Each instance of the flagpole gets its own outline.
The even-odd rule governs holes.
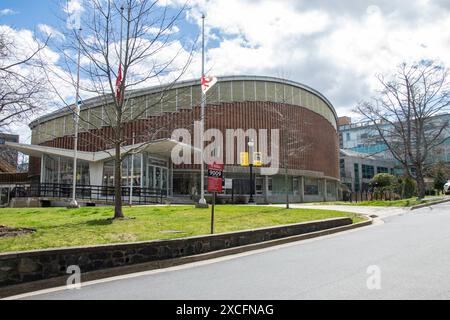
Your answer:
[[[205,91],[201,90],[202,94],[201,105],[201,122],[200,120],[201,144],[200,148],[201,150],[201,194],[199,202],[199,206],[203,206],[207,205],[205,197],[204,174],[204,140],[203,142],[205,116],[206,96]],[[205,16],[206,15],[202,14],[202,80],[205,76]]]
[[[78,142],[79,121],[80,109],[79,103],[80,101],[79,86],[80,88],[80,72],[81,50],[81,28],[79,28],[78,33],[78,48],[77,71],[77,75],[75,103],[74,128],[74,151],[73,168],[72,199],[69,205],[70,208],[79,208],[79,205],[76,199],[77,162]]]
[[[122,49],[123,42],[122,44],[123,34],[123,20],[124,6],[122,5],[120,9],[121,11],[121,18],[120,35],[120,44],[119,61],[119,66],[123,65],[122,64],[122,55],[123,47]]]
[[[131,162],[130,177],[131,175],[130,184],[130,190],[129,205],[132,206],[133,204],[133,197],[134,171],[134,152],[132,152],[131,155]],[[135,143],[135,134],[133,131],[133,136],[132,145],[136,144]]]

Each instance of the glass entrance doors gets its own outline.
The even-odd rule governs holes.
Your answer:
[[[168,174],[168,170],[166,167],[162,167],[153,165],[148,165],[147,174],[147,179],[148,183],[147,187],[152,188],[164,190],[168,189],[167,188]]]

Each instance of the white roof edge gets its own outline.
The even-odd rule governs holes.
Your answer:
[[[25,154],[38,157],[44,154],[66,157],[67,158],[74,158],[74,152],[70,149],[64,149],[45,146],[9,142],[5,142],[7,146]],[[154,141],[125,146],[121,148],[122,152],[127,152],[135,148],[137,152],[142,151],[149,147],[164,143],[170,143],[172,148],[166,152],[170,153],[175,145],[190,149],[194,152],[198,152],[201,151],[192,146],[170,139],[160,139]],[[107,150],[95,152],[78,151],[77,154],[78,159],[90,162],[98,162],[113,158],[115,155],[115,149],[111,149]]]
[[[20,143],[6,142],[6,145],[11,148],[28,155],[36,156],[44,154],[56,155],[71,158],[73,158],[74,154],[72,149],[67,149],[57,148],[39,145],[32,145],[24,144]],[[92,152],[78,151],[77,154],[79,159],[87,161],[94,161],[94,153]]]
[[[333,104],[321,93],[317,90],[304,84],[290,80],[269,76],[241,75],[233,75],[231,76],[218,76],[219,82],[234,81],[265,81],[281,83],[291,85],[308,91],[320,97],[328,106],[335,116],[336,123],[337,125],[338,116]],[[165,88],[175,89],[193,85],[200,85],[200,79],[192,79],[190,80],[185,80],[177,82],[173,84],[168,84],[153,86],[147,88],[131,90],[128,94],[130,98],[137,97],[161,91]],[[40,122],[48,121],[61,116],[70,114],[70,109],[74,106],[71,105],[40,117],[30,123],[28,127],[32,128]],[[98,96],[85,100],[81,109],[81,110],[93,108],[103,103],[105,96]]]

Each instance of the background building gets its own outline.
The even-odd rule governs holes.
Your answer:
[[[17,143],[19,142],[19,136],[17,135],[2,133],[0,133],[0,172],[9,173],[13,173],[17,171],[18,161],[18,152],[15,150],[6,146],[6,142],[10,142]]]
[[[281,170],[275,175],[262,175],[260,168],[255,168],[254,188],[257,202],[269,202],[284,201],[284,172],[287,165],[288,187],[292,202],[335,200],[338,194],[339,176],[339,144],[337,130],[337,115],[331,103],[319,92],[302,84],[282,79],[252,76],[220,77],[218,84],[208,92],[207,101],[206,128],[217,128],[225,134],[227,129],[269,129],[280,129],[281,140],[280,153]],[[130,113],[145,110],[141,118],[127,123],[124,129],[125,149],[145,143],[144,147],[134,157],[133,164],[130,157],[123,162],[122,185],[140,187],[164,190],[175,201],[194,199],[200,190],[200,167],[195,165],[173,165],[170,157],[172,148],[179,143],[170,139],[173,129],[184,128],[192,132],[194,121],[199,121],[200,81],[183,81],[165,91],[166,87],[162,86],[129,92]],[[71,184],[72,174],[74,121],[70,110],[65,109],[42,117],[30,124],[32,131],[31,146],[10,142],[10,146],[30,156],[29,172],[42,183]],[[77,184],[112,186],[114,181],[113,166],[113,151],[106,138],[111,131],[107,124],[100,121],[109,115],[112,107],[104,102],[104,96],[85,101],[81,109],[81,119],[89,119],[80,123]],[[245,194],[250,190],[244,187],[249,176],[248,168],[239,166],[239,150],[234,148],[235,164],[225,166],[225,177],[228,181],[226,193]],[[226,150],[218,150],[226,160]],[[290,143],[283,143],[284,136]]]
[[[18,152],[15,150],[6,146],[6,142],[10,142],[19,143],[19,136],[14,134],[0,133],[0,172],[6,172],[11,173],[16,172],[18,163]]]
[[[381,157],[387,160],[395,160],[375,128],[370,122],[357,122],[353,123],[349,117],[341,117],[339,120],[340,123],[339,128],[340,145],[342,149],[349,150],[365,154],[374,155]],[[433,164],[441,161],[450,163],[450,126],[445,134],[448,137],[445,143],[436,148],[433,153],[431,153],[427,164]],[[436,121],[448,121],[450,124],[450,114],[443,114],[432,118]]]
[[[339,141],[341,149],[340,158],[341,182],[346,185],[354,192],[367,191],[368,183],[374,174],[385,172],[399,175],[403,174],[403,169],[399,162],[394,158],[379,135],[375,127],[369,122],[358,122],[352,123],[351,118],[347,117],[340,117],[338,121],[339,125]],[[435,148],[434,152],[430,153],[427,163],[430,166],[441,161],[450,165],[450,127],[445,134],[449,136],[443,144]],[[450,114],[444,114],[435,117],[435,121],[448,121],[450,124]]]
[[[340,167],[341,183],[345,184],[352,192],[363,192],[368,191],[370,181],[377,173],[386,173],[395,174],[395,164],[393,161],[384,159],[381,157],[375,156],[348,150],[341,149],[340,154]]]

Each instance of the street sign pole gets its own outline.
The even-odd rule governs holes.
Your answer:
[[[215,208],[216,196],[216,192],[213,192],[212,208],[211,215],[211,234],[214,234],[214,224]]]
[[[221,193],[222,192],[224,164],[213,163],[208,165],[208,192],[213,194],[211,212],[211,234],[214,234],[214,223],[216,196],[217,192]]]
[[[250,189],[249,204],[254,203],[253,192],[254,188],[253,175],[253,160],[254,162],[253,155],[254,147],[255,145],[253,140],[251,140],[248,142],[249,150],[249,166],[250,180],[249,178],[250,185]]]

